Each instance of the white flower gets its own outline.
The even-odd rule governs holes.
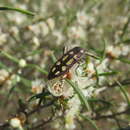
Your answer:
[[[70,85],[63,79],[62,81],[60,78],[56,78],[56,79],[51,80],[47,83],[50,85],[48,85],[48,89],[51,94],[55,96],[63,96],[64,98],[68,98],[72,96],[74,91],[73,90],[72,86],[71,88]]]
[[[121,48],[121,54],[124,56],[128,55],[128,54],[130,51],[130,46],[128,45],[122,45],[120,46]]]
[[[94,7],[93,9],[92,7],[92,12],[94,15],[98,15],[99,13],[99,12],[98,8]]]
[[[77,20],[79,24],[84,25],[94,25],[95,24],[95,20],[94,17],[93,17],[89,15],[85,15],[87,14],[83,11],[79,11],[78,13],[77,11]]]
[[[87,69],[85,71],[87,72],[88,76],[89,77],[90,77],[95,73],[94,64],[91,62],[90,61],[87,65]]]
[[[15,35],[16,35],[20,32],[19,31],[18,27],[14,26],[12,26],[10,30],[12,34],[13,33]]]
[[[83,89],[84,92],[84,88],[86,88],[88,86],[92,85],[96,83],[96,80],[93,78],[83,77],[79,77],[78,76],[77,81],[79,88]]]
[[[113,58],[116,58],[120,56],[120,55],[124,55],[125,56],[130,52],[129,45],[124,45],[123,44],[116,46],[112,46],[112,45],[107,47],[106,50],[107,55]]]
[[[39,39],[35,36],[34,36],[32,40],[35,45],[35,47],[39,47],[40,45]]]
[[[106,48],[106,51],[107,55],[113,58],[116,58],[120,56],[122,52],[121,53],[121,49],[120,46],[111,46],[113,45],[109,46]]]
[[[63,13],[67,12],[66,11],[65,5],[65,1],[58,1],[57,3],[59,10]]]
[[[120,112],[126,110],[127,106],[128,106],[127,103],[123,102],[121,102],[119,108],[118,106],[118,110],[116,111]]]
[[[59,31],[58,30],[54,30],[52,34],[54,34],[52,35],[56,37],[56,44],[59,45],[63,42],[64,38],[63,34]]]
[[[21,79],[19,75],[14,75],[17,77],[15,77],[17,82],[20,82]]]
[[[50,124],[52,124],[52,128],[57,130],[61,130],[64,129],[63,126],[63,121],[60,119],[56,119]]]
[[[33,24],[35,25],[28,26],[29,30],[30,30],[36,35],[38,35],[42,33],[44,37],[45,36],[49,33],[49,29],[47,24],[44,22],[40,22],[37,24]]]
[[[65,125],[66,129],[71,130],[75,128],[76,126],[74,120],[76,116],[77,115],[78,115],[80,108],[81,104],[78,96],[76,94],[75,96],[71,98],[68,102],[68,107],[70,108],[66,110],[65,113]]]
[[[129,20],[127,16],[118,16],[117,19],[119,22],[116,22],[119,24],[124,26],[124,23],[125,25],[128,21]]]
[[[97,61],[96,66],[97,73],[99,74],[109,71],[107,67],[108,63],[109,65],[109,60],[110,59],[106,58],[100,63],[97,63],[101,61]],[[104,83],[105,79],[106,79],[105,76],[99,76],[99,83],[100,85]]]
[[[74,26],[70,28],[69,28],[68,32],[68,36],[72,39],[85,39],[86,34],[83,28],[79,26]]]
[[[51,85],[48,86],[48,91],[49,89],[50,93],[53,93],[51,94],[55,96],[59,96],[63,95],[63,90],[64,92],[63,86],[64,88],[64,82],[59,80],[57,81]],[[50,82],[51,82],[51,81],[50,80]]]
[[[42,91],[44,87],[44,85],[41,80],[35,80],[37,81],[33,81],[32,84],[32,92],[37,94],[42,92]]]
[[[73,74],[73,76],[72,81],[75,82],[76,82],[80,89],[83,89],[87,87],[88,86],[92,85],[97,81],[91,77],[94,72],[93,63],[89,63],[88,66],[88,68],[84,70],[84,69],[82,65],[77,68],[76,64],[75,67],[72,68],[71,71]],[[88,75],[85,75],[87,76],[81,75],[84,73],[88,73]]]
[[[96,68],[99,74],[100,73],[101,73],[107,70],[108,70],[107,65],[109,64],[109,60],[110,59],[106,58],[99,64],[100,61],[97,61],[96,64]]]
[[[103,91],[107,89],[107,87],[104,87],[100,88],[96,88],[94,92],[94,95],[98,95]]]
[[[87,88],[82,90],[82,91],[84,95],[84,96],[89,97],[91,97],[95,89],[93,86],[91,86]]]
[[[77,12],[76,16],[77,16],[78,23],[82,25],[86,25],[87,20],[86,22],[87,18],[86,13],[84,11],[80,12],[82,11],[78,12]]]
[[[40,24],[39,22],[39,26],[41,31],[44,36],[45,36],[49,33],[49,29],[47,24],[45,22],[41,22]]]
[[[10,78],[11,79],[7,81],[13,81],[14,80],[18,82],[20,82],[21,79],[19,75],[13,74],[12,74]]]
[[[68,84],[66,81],[64,86],[63,97],[65,98],[69,98],[73,96],[74,92],[73,88],[69,85]]]
[[[21,24],[26,20],[26,16],[22,14],[15,12],[7,14],[7,17],[17,24]]]
[[[0,72],[0,82],[5,80],[5,77],[6,79],[9,75],[9,72],[3,69],[1,69]]]
[[[40,30],[39,24],[36,24],[28,26],[28,29],[34,33],[35,35],[39,35],[41,32],[41,28]]]
[[[7,40],[7,34],[3,33],[0,33],[0,45],[3,45]]]
[[[11,119],[10,120],[10,125],[14,128],[18,128],[19,130],[23,130],[23,128],[22,128],[20,119],[16,117],[15,117]]]
[[[76,126],[74,122],[74,119],[72,115],[67,114],[67,116],[65,118],[66,124],[65,125],[66,129],[71,130],[76,128]]]
[[[47,23],[51,30],[53,30],[55,26],[55,22],[54,19],[50,18],[48,20],[47,18]]]
[[[21,67],[25,67],[27,64],[25,59],[20,59],[19,62],[19,66]]]

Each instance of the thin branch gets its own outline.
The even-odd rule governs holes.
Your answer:
[[[114,117],[119,116],[123,114],[128,114],[130,112],[130,108],[127,108],[126,110],[112,114],[106,115],[97,116],[93,118],[92,119],[96,120],[108,118],[116,118]]]

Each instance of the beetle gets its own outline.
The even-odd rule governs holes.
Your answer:
[[[64,75],[67,74],[74,64],[78,63],[84,53],[84,49],[80,47],[75,47],[71,49],[64,54],[63,55],[60,59],[57,60],[55,64],[54,64],[50,70],[49,74],[48,75],[48,80],[52,80],[53,79]]]

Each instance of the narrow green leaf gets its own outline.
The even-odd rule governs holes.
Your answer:
[[[91,111],[90,107],[87,101],[87,99],[77,85],[75,84],[70,80],[66,79],[66,80],[73,88],[77,95],[78,95],[81,102],[86,108],[88,111]]]
[[[49,95],[51,93],[47,92],[42,93],[36,94],[29,98],[28,102],[30,102],[34,100],[43,98],[44,97]]]
[[[118,81],[116,81],[120,88],[120,89],[124,96],[126,100],[128,105],[130,106],[130,102],[129,98],[128,94],[129,95],[122,84]]]
[[[15,57],[6,52],[2,51],[1,54],[2,54],[9,59],[14,62],[18,64],[19,64],[19,60]],[[48,72],[42,68],[37,65],[33,64],[27,64],[26,67],[30,67],[35,68],[42,73],[46,75],[48,74]]]
[[[5,56],[7,58],[16,63],[20,62],[19,61],[17,58],[4,51],[2,51],[1,54]]]
[[[21,81],[25,86],[30,87],[31,87],[32,84],[30,80],[28,80],[25,78],[20,76]]]
[[[21,9],[20,8],[16,8],[4,6],[5,7],[0,7],[0,11],[1,10],[5,11],[4,10],[16,11],[27,15],[34,16],[35,14],[34,13],[27,10]]]
[[[130,44],[130,39],[126,39],[122,41],[122,42],[126,44]]]
[[[51,57],[53,62],[55,63],[57,60],[54,54],[52,54]]]
[[[35,95],[34,95],[28,99],[28,102],[30,102],[40,98],[41,96],[42,98],[42,93],[40,93]]]
[[[31,55],[31,56],[42,53],[42,49],[38,49],[40,50],[34,50],[27,56]]]
[[[96,67],[94,65],[96,79],[96,84],[99,85],[99,75]]]
[[[98,76],[107,76],[114,75],[120,72],[115,71],[111,71],[113,72],[110,72],[98,73]]]
[[[130,60],[127,60],[129,59],[119,57],[118,59],[117,57],[117,60],[121,60],[120,61],[125,63],[130,64]]]
[[[128,20],[127,21],[124,25],[124,26],[122,30],[123,33],[122,33],[120,37],[122,40],[127,31],[129,24],[130,20],[130,16],[128,16]]]
[[[9,72],[9,67],[7,67],[4,63],[0,62],[0,68],[3,69],[3,68]]]
[[[88,102],[101,102],[108,105],[114,105],[112,103],[103,99],[95,98],[90,98],[89,97]]]
[[[102,57],[101,61],[103,61],[105,59],[106,55],[106,46],[107,42],[104,38],[103,41],[103,48],[102,53]]]
[[[87,121],[89,121],[96,130],[101,130],[97,127],[96,123],[87,116],[81,115],[80,113],[81,118],[82,118]]]
[[[42,68],[37,65],[33,64],[27,64],[27,67],[35,68],[36,69],[42,73],[46,75],[48,74],[48,72]]]

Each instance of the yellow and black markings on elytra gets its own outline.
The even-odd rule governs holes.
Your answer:
[[[62,57],[58,60],[57,61],[52,67],[50,70],[49,74],[48,75],[48,79],[50,80],[63,75],[67,73],[68,71],[69,73],[70,68],[76,63],[80,60],[81,56],[84,54],[84,50],[82,48],[78,47],[74,47],[74,48],[65,53]]]

